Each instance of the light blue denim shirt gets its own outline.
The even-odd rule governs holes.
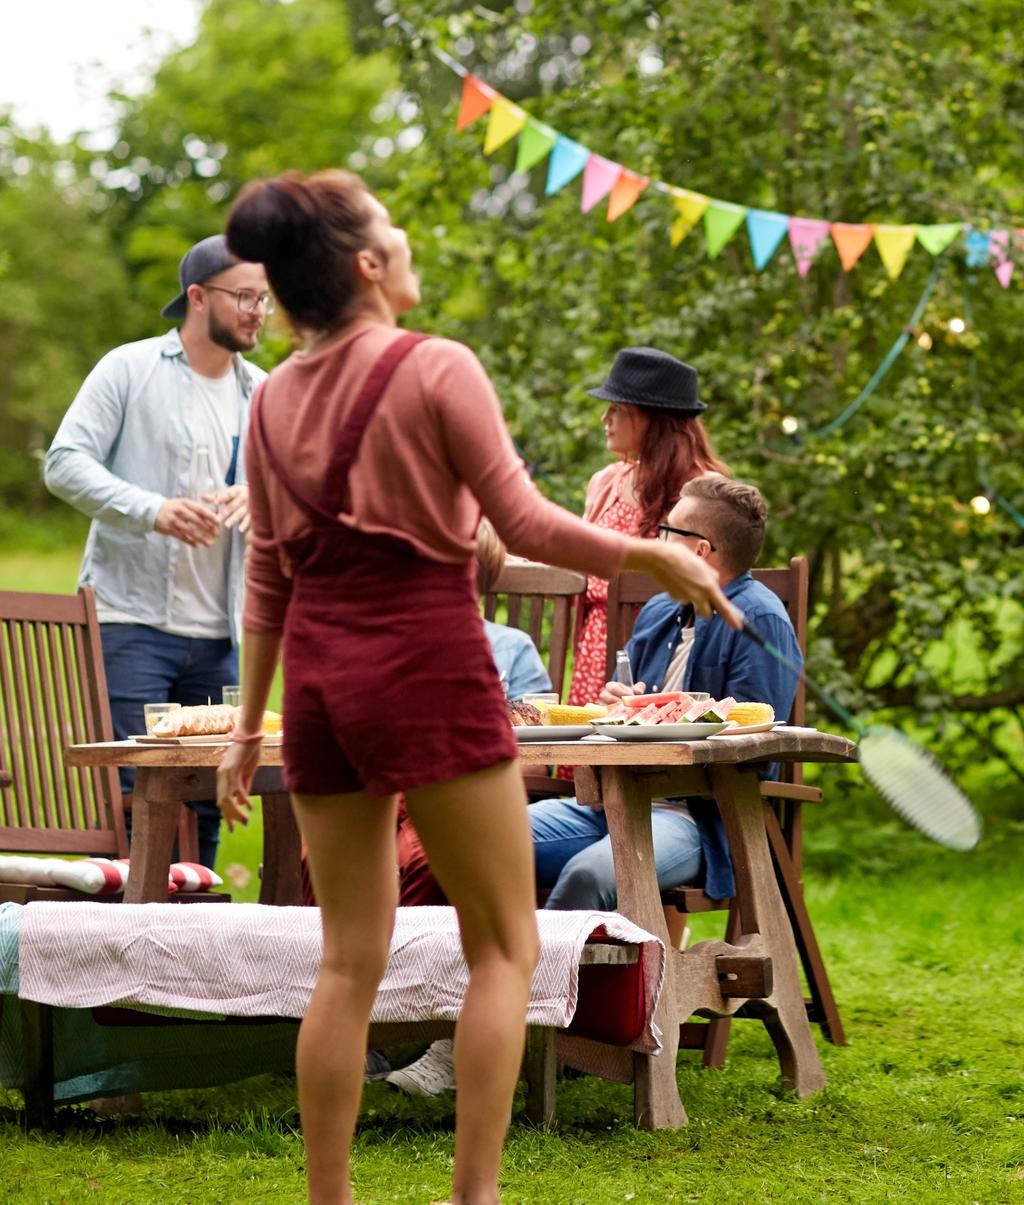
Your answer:
[[[158,510],[167,498],[188,496],[193,449],[192,374],[177,329],[165,335],[117,347],[102,358],[86,379],[62,421],[45,459],[44,478],[49,491],[92,518],[79,578],[80,585],[91,585],[106,604],[136,618],[140,624],[167,627],[180,541],[154,532]],[[232,641],[240,639],[244,538],[232,529],[227,591]],[[236,355],[233,361],[239,384],[239,432],[243,445],[251,395],[266,373]],[[239,450],[236,481],[244,483],[244,458]]]
[[[494,659],[500,673],[504,675],[505,688],[509,699],[518,700],[528,693],[551,691],[551,684],[549,675],[533,642],[528,633],[484,619],[485,632],[490,642]]]

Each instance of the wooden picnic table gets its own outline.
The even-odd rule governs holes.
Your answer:
[[[693,1015],[728,1016],[740,1012],[761,1019],[774,1043],[784,1079],[799,1097],[810,1095],[825,1084],[825,1075],[811,1032],[799,977],[797,950],[772,863],[757,770],[771,762],[849,762],[856,759],[855,746],[845,738],[815,730],[780,728],[769,732],[685,742],[554,742],[520,744],[523,769],[556,764],[576,766],[576,794],[581,802],[606,809],[614,859],[619,913],[663,940],[669,949],[665,982],[655,1019],[662,1030],[663,1052],[655,1057],[624,1050],[605,1057],[603,1073],[635,1084],[635,1121],[642,1128],[678,1127],[687,1121],[675,1078],[680,1025]],[[705,941],[683,951],[671,949],[654,867],[650,804],[653,797],[702,796],[715,798],[724,822],[733,860],[740,934],[733,942]],[[129,765],[137,768],[133,808],[132,870],[125,893],[126,903],[166,900],[166,876],[181,802],[211,798],[222,745],[164,746],[111,742],[68,747],[65,755],[70,766]],[[281,781],[281,746],[266,744],[251,792],[264,798],[264,862],[260,901],[266,903],[299,903],[298,838]]]

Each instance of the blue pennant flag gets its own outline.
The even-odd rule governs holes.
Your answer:
[[[787,233],[789,222],[788,215],[772,211],[764,211],[756,209],[748,209],[746,216],[746,223],[756,271],[761,271],[769,262],[778,246]]]
[[[590,156],[588,149],[570,139],[560,135],[551,153],[545,192],[549,196],[557,192],[577,176],[584,168]]]
[[[965,236],[966,266],[972,268],[987,266],[989,255],[989,235],[971,228]]]

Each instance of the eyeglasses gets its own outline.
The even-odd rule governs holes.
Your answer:
[[[234,296],[239,312],[246,314],[253,314],[262,306],[266,315],[274,313],[274,301],[272,296],[266,292],[258,294],[250,290],[242,289],[234,290],[219,286],[204,284],[204,288],[223,292]]]
[[[675,527],[665,524],[659,524],[657,528],[657,538],[661,540],[668,540],[670,533],[683,537],[689,537],[704,540],[708,543],[712,552],[716,551],[716,546],[703,534],[688,530]]]

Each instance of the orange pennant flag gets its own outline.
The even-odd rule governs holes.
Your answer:
[[[632,207],[641,193],[649,183],[649,178],[640,176],[624,168],[612,189],[609,200],[607,215],[607,221],[613,222]]]
[[[854,224],[837,222],[831,224],[831,235],[839,255],[844,271],[849,272],[870,244],[873,236],[873,227],[869,224]]]
[[[464,79],[462,94],[456,128],[460,132],[489,110],[497,94],[495,90],[481,80],[471,74],[467,74]]]

